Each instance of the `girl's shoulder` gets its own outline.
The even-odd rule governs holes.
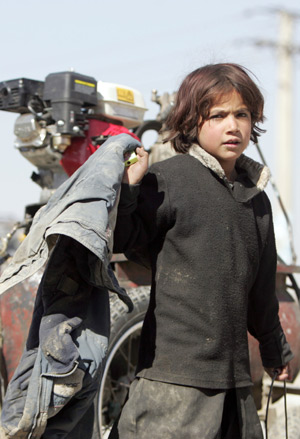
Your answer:
[[[177,154],[173,156],[168,158],[161,161],[158,161],[154,163],[150,166],[149,170],[155,172],[160,171],[171,172],[176,169],[183,169],[184,166],[189,167],[194,160],[189,154]]]

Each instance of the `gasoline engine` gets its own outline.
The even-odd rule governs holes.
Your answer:
[[[39,205],[27,205],[25,213],[32,216],[40,205],[46,203],[55,189],[70,175],[105,141],[108,136],[125,132],[135,136],[134,131],[143,121],[144,114],[146,110],[144,100],[140,92],[135,89],[116,84],[96,80],[92,77],[69,71],[49,74],[44,81],[21,78],[0,82],[0,110],[19,113],[14,126],[15,141],[14,145],[27,160],[37,167],[37,172],[33,172],[32,179],[42,187]]]

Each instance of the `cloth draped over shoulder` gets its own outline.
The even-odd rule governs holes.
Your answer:
[[[35,216],[30,232],[15,253],[10,264],[0,278],[0,294],[33,274],[44,265],[51,250],[54,246],[59,235],[68,236],[77,241],[92,252],[95,257],[89,275],[91,284],[103,286],[119,294],[120,298],[130,307],[132,307],[130,300],[123,289],[118,284],[108,265],[111,254],[113,242],[113,229],[115,222],[120,187],[124,169],[124,153],[135,149],[141,144],[129,135],[122,134],[113,137],[108,140],[64,183],[58,188],[47,204],[40,209]]]
[[[124,153],[133,150],[141,144],[126,133],[108,139],[65,183],[58,188],[47,204],[39,210],[35,216],[29,233],[15,254],[0,280],[0,293],[4,291],[33,274],[47,262],[37,293],[29,334],[21,360],[9,384],[3,403],[0,434],[0,438],[33,439],[59,437],[74,439],[80,437],[78,423],[92,404],[101,379],[108,343],[110,319],[108,290],[118,294],[131,311],[133,306],[131,300],[124,289],[120,287],[109,264],[113,242],[113,235],[120,188],[124,170]]]

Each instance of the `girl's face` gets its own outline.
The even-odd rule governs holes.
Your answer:
[[[233,170],[237,159],[244,151],[249,144],[252,126],[250,112],[244,103],[240,94],[234,90],[231,93],[224,95],[220,101],[211,107],[208,118],[204,122],[198,131],[198,140],[201,147],[218,160],[228,177]],[[199,122],[199,126],[203,119],[200,117]]]

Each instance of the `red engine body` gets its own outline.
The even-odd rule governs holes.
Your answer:
[[[140,140],[136,135],[122,125],[117,125],[97,119],[89,119],[88,128],[85,133],[85,137],[76,137],[72,138],[71,144],[65,151],[61,160],[61,164],[68,176],[72,175],[99,147],[101,145],[94,145],[93,138],[100,136],[107,137],[125,133],[130,135],[136,139]]]

